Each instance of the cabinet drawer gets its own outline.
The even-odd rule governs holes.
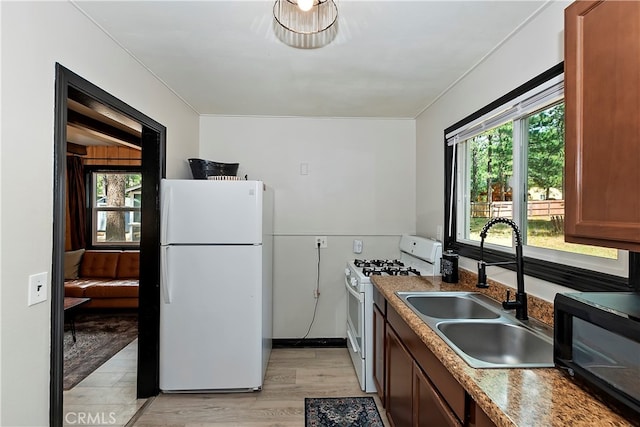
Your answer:
[[[410,328],[393,307],[389,306],[387,310],[387,319],[389,324],[395,331],[408,350],[429,379],[435,386],[451,408],[459,420],[465,420],[465,391],[462,387],[436,357]]]

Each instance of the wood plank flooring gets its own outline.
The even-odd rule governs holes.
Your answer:
[[[63,426],[74,426],[83,425],[121,427],[125,425],[143,405],[146,399],[136,399],[137,347],[137,339],[136,339],[77,385],[73,389],[63,392]]]
[[[377,395],[364,393],[360,390],[350,358],[346,348],[273,349],[262,391],[251,393],[211,394],[161,394],[146,406],[131,425],[139,427],[165,426],[180,427],[275,427],[304,426],[304,397],[330,397],[373,396],[385,425],[389,425]]]

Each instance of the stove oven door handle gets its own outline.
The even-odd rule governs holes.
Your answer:
[[[354,353],[358,353],[358,349],[355,343],[355,341],[348,327],[347,329],[347,338],[352,348]]]
[[[345,276],[345,282],[347,290],[347,291],[361,303],[365,300],[363,294],[353,289],[348,279]]]
[[[345,275],[345,284],[347,289],[350,289],[351,288],[350,281],[350,277]]]

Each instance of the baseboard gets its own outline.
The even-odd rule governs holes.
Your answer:
[[[273,339],[272,346],[274,348],[302,348],[306,347],[321,348],[339,348],[346,347],[346,338],[322,338],[300,339],[293,338],[289,339]]]

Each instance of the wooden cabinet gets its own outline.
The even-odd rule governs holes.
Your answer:
[[[461,427],[462,423],[453,412],[447,403],[416,362],[392,328],[388,328],[386,333],[387,341],[387,358],[388,362],[387,393],[388,402],[387,407],[387,416],[393,427],[430,427],[434,426],[443,427]]]
[[[385,344],[386,322],[385,315],[376,304],[373,309],[373,378],[377,393],[384,407],[386,407],[385,390]]]
[[[640,251],[640,29],[640,1],[600,1],[576,1],[565,10],[565,101],[566,105],[565,208],[565,241]]]
[[[471,404],[470,416],[469,425],[471,427],[495,427],[495,425],[491,419],[488,416],[476,403],[472,401]]]
[[[423,372],[418,364],[414,362],[413,369],[413,426],[418,427],[430,427],[434,426],[451,427],[461,427],[462,424],[449,407],[447,403],[439,393],[435,387]]]
[[[461,426],[466,418],[466,409],[467,395],[462,387],[391,306],[387,306],[386,343],[386,386],[387,416],[394,427],[435,425],[442,426]]]
[[[493,427],[493,423],[477,405],[464,389],[391,305],[386,304],[386,316],[382,316],[379,308],[374,305],[374,317],[377,309],[377,315],[386,320],[384,337],[385,361],[385,392],[387,417],[393,427],[429,427],[434,426],[443,427],[454,426]]]
[[[386,334],[387,376],[386,380],[387,392],[387,417],[393,427],[412,427],[413,403],[413,359],[402,343],[397,335],[392,328],[386,328]]]

